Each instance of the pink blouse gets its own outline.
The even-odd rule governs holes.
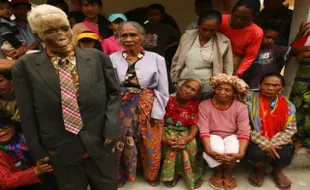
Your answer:
[[[112,36],[110,37],[106,39],[105,38],[102,44],[103,50],[107,55],[111,55],[113,53],[124,50],[124,48],[116,41],[115,36]]]
[[[238,139],[242,139],[249,140],[250,136],[251,129],[250,129],[248,113],[248,109],[246,105],[236,100],[234,100],[230,107],[225,110],[220,110],[216,108],[213,104],[211,99],[203,101],[199,106],[198,118],[198,125],[200,133],[200,138],[208,137],[211,135],[217,135],[223,138],[234,134],[238,136]]]

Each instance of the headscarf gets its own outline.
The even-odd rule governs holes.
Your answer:
[[[214,93],[215,90],[218,85],[225,84],[229,84],[233,86],[236,92],[236,99],[241,102],[245,103],[246,101],[246,96],[249,90],[249,86],[241,79],[236,76],[227,75],[227,74],[222,73],[220,74],[219,74],[210,78],[211,86],[211,91]]]
[[[2,150],[10,154],[14,161],[16,169],[19,170],[23,170],[28,168],[32,166],[33,165],[29,159],[29,150],[24,137],[22,133],[18,133],[15,140],[12,142],[8,144],[4,144],[0,145],[0,150]]]

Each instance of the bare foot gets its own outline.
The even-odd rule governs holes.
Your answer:
[[[274,171],[271,173],[273,177],[278,188],[282,190],[286,190],[290,189],[292,182],[287,178],[288,177],[284,175],[282,171],[278,172],[274,172]]]
[[[250,175],[248,178],[248,182],[252,185],[256,187],[260,187],[262,186],[264,182],[265,170],[264,165],[259,166],[261,167],[255,167],[255,171],[251,174]]]

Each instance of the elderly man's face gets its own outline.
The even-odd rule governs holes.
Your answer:
[[[38,34],[39,38],[43,41],[47,48],[51,49],[54,52],[63,54],[71,51],[73,46],[72,41],[73,33],[68,20],[64,16],[56,14],[52,15],[48,15],[45,19],[44,17],[40,22],[40,26],[43,28],[42,29]]]

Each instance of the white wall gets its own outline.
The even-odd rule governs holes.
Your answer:
[[[297,0],[295,1],[294,10],[292,23],[291,27],[290,40],[291,43],[293,41],[299,29],[299,26],[302,21],[310,21],[310,0]]]

